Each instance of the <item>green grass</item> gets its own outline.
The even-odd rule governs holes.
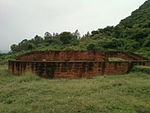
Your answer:
[[[136,65],[138,66],[134,66],[132,70],[132,71],[137,72],[141,72],[145,73],[150,74],[150,66],[144,66]]]
[[[137,113],[150,113],[150,75],[142,73],[137,72],[124,75],[114,76],[98,76],[92,79],[56,79],[50,80],[39,77],[29,73],[24,76],[19,76],[21,77],[11,75],[7,71],[7,66],[0,68],[0,113],[79,113]]]
[[[124,59],[115,57],[111,57],[107,59],[110,61],[126,61]]]

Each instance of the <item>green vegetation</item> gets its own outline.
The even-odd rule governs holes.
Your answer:
[[[84,113],[150,113],[150,75],[142,73],[136,72],[125,75],[113,76],[98,76],[92,79],[74,79],[70,80],[66,79],[50,80],[38,77],[33,74],[27,74],[24,76],[19,77],[11,75],[7,72],[6,67],[0,66],[0,113],[75,113],[79,112]]]
[[[0,65],[4,65],[5,64],[6,65],[7,64],[9,59],[13,59],[17,56],[18,56],[27,52],[30,52],[30,49],[29,51],[15,52],[10,52],[6,54],[7,53],[1,54],[0,52]]]
[[[11,46],[11,50],[13,54],[10,53],[5,55],[4,56],[0,54],[0,62],[5,62],[9,58],[14,58],[14,56],[27,52],[31,51],[40,50],[104,50],[123,51],[127,51],[134,52],[143,56],[148,57],[150,58],[150,0],[147,0],[141,7],[133,12],[132,12],[131,16],[128,17],[121,21],[118,25],[114,26],[107,26],[106,28],[93,31],[91,33],[87,32],[88,33],[81,37],[79,32],[77,29],[74,33],[69,32],[55,33],[52,34],[48,32],[47,31],[43,37],[36,35],[33,39],[29,40],[25,39],[18,44],[14,44]]]
[[[115,57],[111,57],[107,60],[112,61],[126,61],[124,59]]]
[[[150,67],[148,66],[134,66],[134,69],[133,67],[132,71],[137,72],[141,72],[145,73],[150,74]]]

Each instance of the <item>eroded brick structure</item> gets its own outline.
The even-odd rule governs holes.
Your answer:
[[[14,60],[9,60],[9,72],[10,72],[16,75],[21,75],[27,72],[32,72],[40,76],[48,78],[73,78],[92,77],[98,75],[105,75],[103,74],[110,75],[124,74],[128,72],[129,72],[131,68],[135,65],[145,65],[150,66],[150,61],[146,58],[140,56],[129,52],[115,52],[95,51],[34,51],[36,52],[32,52],[19,56]],[[115,57],[124,59],[127,61],[120,61],[112,62],[108,61],[109,57]]]

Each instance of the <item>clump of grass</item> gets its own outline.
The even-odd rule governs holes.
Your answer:
[[[23,82],[37,81],[42,79],[42,78],[35,74],[29,72],[24,74],[23,75],[18,77],[17,82],[20,82],[18,83]]]
[[[141,72],[145,73],[150,74],[150,66],[142,66],[136,65],[138,66],[134,66],[132,70],[134,72]]]
[[[109,57],[108,60],[111,61],[125,61],[125,59],[114,57]]]

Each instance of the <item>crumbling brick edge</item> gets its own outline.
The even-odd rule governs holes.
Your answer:
[[[87,62],[81,61],[66,61],[68,62],[64,61],[31,61],[33,62],[14,60],[9,60],[9,72],[15,75],[21,75],[27,72],[31,72],[36,74],[42,77],[49,78],[82,78],[87,77],[85,78],[93,77],[99,75],[119,75],[129,73],[133,66],[138,65],[150,66],[150,60],[136,61],[127,61],[103,62],[99,62],[91,61]]]

